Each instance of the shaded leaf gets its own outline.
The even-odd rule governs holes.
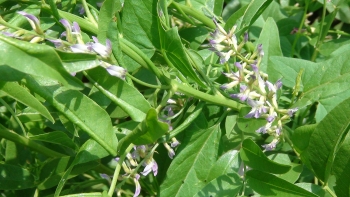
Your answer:
[[[22,168],[18,166],[5,164],[0,164],[0,183],[1,181],[0,188],[2,190],[17,190],[29,188],[33,187],[36,185],[34,177],[27,169]]]
[[[210,169],[206,167],[215,164],[217,155],[218,145],[220,138],[221,131],[218,125],[212,127],[207,129],[201,129],[194,123],[187,129],[185,138],[180,147],[179,153],[172,162],[169,168],[165,179],[160,188],[159,196],[193,196],[202,188],[206,185],[205,180]]]
[[[71,88],[77,89],[81,89],[83,85],[80,81],[72,76],[65,70],[59,57],[53,48],[45,45],[35,44],[17,40],[7,37],[0,35],[0,65],[6,65],[11,67],[17,70],[31,75],[36,76],[54,79],[67,86]],[[7,55],[9,51],[11,51],[11,55]],[[12,58],[14,57],[22,57],[20,58]]]
[[[295,185],[268,173],[256,170],[251,170],[246,173],[247,182],[250,187],[255,191],[261,195],[266,196],[274,196],[297,197],[301,196],[308,197],[314,197],[318,196],[314,194]]]
[[[52,132],[43,134],[32,136],[30,138],[31,140],[38,141],[42,141],[51,143],[56,144],[70,148],[74,150],[75,150],[77,146],[76,145],[65,133],[58,131],[54,131]]]
[[[36,110],[37,111],[52,122],[55,122],[53,118],[45,106],[41,103],[32,95],[24,88],[17,83],[15,82],[4,82],[0,81],[0,91],[4,92],[9,96],[26,105]]]
[[[277,163],[267,158],[259,146],[254,143],[251,139],[245,139],[242,144],[242,148],[240,151],[240,155],[245,164],[254,169],[255,169],[276,174],[282,174],[288,172],[291,168],[291,166]]]

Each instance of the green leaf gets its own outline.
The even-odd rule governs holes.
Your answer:
[[[81,146],[79,151],[77,155],[72,163],[69,167],[64,173],[56,189],[54,197],[59,196],[59,195],[63,187],[67,181],[72,172],[73,168],[77,166],[78,164],[82,164],[86,163],[100,159],[109,155],[107,151],[99,144],[95,141],[91,139],[87,141]]]
[[[215,15],[219,16],[222,10],[222,8],[223,0],[190,0],[191,8],[195,9],[201,12],[207,13],[210,15],[212,15],[212,13],[217,14]],[[185,0],[175,0],[175,2],[178,2],[184,4],[185,2]],[[209,16],[212,17],[214,16]]]
[[[115,15],[115,12],[119,10],[122,6],[121,1],[119,0],[108,0],[104,1],[101,7],[99,12],[98,27],[98,31],[97,38],[98,38],[100,42],[105,42],[107,37],[107,32],[109,28],[110,23]]]
[[[60,50],[56,50],[57,54],[59,55],[63,65],[66,70],[70,73],[75,73],[86,70],[96,67],[100,65],[100,61],[98,60],[96,55],[92,54],[84,53],[79,53],[65,52]]]
[[[1,181],[0,188],[2,190],[20,190],[33,187],[36,185],[34,177],[27,169],[22,168],[18,166],[5,164],[0,164],[0,183]]]
[[[271,68],[271,64],[273,64],[273,63],[269,58],[272,56],[283,56],[282,51],[280,45],[279,34],[277,26],[273,19],[269,17],[264,25],[261,33],[260,34],[259,39],[257,42],[258,44],[262,44],[263,52],[264,50],[264,55],[262,61],[260,65],[260,69],[265,72],[269,75],[269,80],[273,83],[277,81],[280,77],[275,71],[275,70]]]
[[[84,86],[80,81],[72,76],[65,70],[59,57],[53,48],[45,45],[36,44],[32,44],[27,42],[17,40],[0,35],[0,65],[6,65],[11,67],[17,70],[31,75],[54,79],[67,86],[74,89],[80,89]],[[8,51],[11,51],[11,55],[8,54]],[[15,57],[22,57],[20,58],[13,58]]]
[[[302,91],[304,89],[304,85],[310,80],[313,74],[317,70],[319,66],[315,63],[310,61],[300,59],[283,57],[273,56],[274,57],[270,57],[270,59],[272,63],[269,67],[271,71],[275,73],[275,75],[281,77],[282,79],[283,85],[292,88],[295,86],[296,79],[301,69],[304,69],[300,86]]]
[[[0,81],[0,91],[4,92],[9,96],[26,105],[34,109],[40,113],[49,120],[54,123],[55,122],[53,118],[49,112],[43,104],[41,103],[32,95],[24,88],[17,83],[15,82],[4,82]]]
[[[183,75],[192,79],[202,86],[205,87],[203,83],[196,74],[191,66],[189,59],[183,46],[181,42],[181,39],[178,33],[177,27],[175,27],[168,30],[159,29],[159,35],[161,43],[161,47],[163,56],[170,61],[169,63],[181,72]]]
[[[338,196],[348,197],[350,196],[349,192],[350,184],[350,136],[348,133],[343,143],[340,147],[335,157],[333,165],[332,174],[334,174],[336,178],[336,185],[334,188],[335,191]]]
[[[111,121],[109,115],[98,105],[96,103],[80,92],[75,90],[70,90],[64,87],[60,87],[54,82],[47,80],[38,79],[34,79],[30,77],[26,77],[26,86],[31,90],[35,92],[45,99],[51,104],[68,119],[87,133],[103,147],[112,155],[116,155],[117,139],[113,131]]]
[[[314,197],[318,196],[314,194],[288,182],[273,175],[268,173],[256,170],[251,170],[246,173],[247,182],[250,187],[255,191],[261,195],[266,196],[274,196],[295,197],[299,197],[301,196],[306,197]]]
[[[142,128],[141,128],[145,134],[139,137],[135,140],[132,143],[136,145],[143,145],[150,144],[155,142],[163,135],[169,130],[169,128],[168,124],[164,122],[158,121],[158,116],[157,111],[153,108],[151,108],[148,112],[145,120],[140,124]]]
[[[255,169],[276,174],[282,174],[288,172],[291,168],[291,166],[277,163],[267,158],[259,146],[254,143],[251,139],[245,139],[242,144],[242,148],[240,151],[240,155],[245,164],[254,169]]]
[[[94,192],[92,193],[83,193],[75,194],[60,196],[63,197],[83,197],[81,196],[86,197],[103,197],[103,194],[98,192]]]
[[[54,131],[52,132],[43,134],[32,136],[31,135],[30,140],[38,141],[42,141],[51,143],[56,144],[70,148],[74,150],[77,148],[76,144],[64,133],[60,131]]]
[[[216,162],[211,168],[206,180],[209,181],[211,181],[220,176],[226,174],[232,173],[236,173],[239,169],[240,164],[239,153],[237,150],[230,150],[220,157]]]
[[[311,136],[309,144],[307,151],[310,157],[310,162],[313,170],[318,178],[323,181],[327,182],[334,164],[334,160],[337,153],[342,144],[344,139],[348,132],[350,123],[350,117],[347,112],[350,110],[350,99],[347,99],[340,104],[331,111],[317,126]]]
[[[214,179],[210,182],[195,195],[193,196],[198,197],[219,196],[235,196],[240,192],[243,185],[243,181],[239,175],[235,173],[230,173],[228,174],[224,174]]]
[[[263,12],[269,5],[272,1],[273,0],[252,0],[248,6],[242,18],[242,21],[240,27],[238,27],[239,31],[239,35],[246,31],[256,20]]]
[[[309,144],[311,136],[315,129],[317,125],[318,124],[313,124],[311,125],[306,125],[299,127],[295,130],[291,139],[293,143],[294,148],[300,153],[301,153],[306,150]]]
[[[302,188],[319,196],[326,197],[330,197],[332,196],[324,191],[326,190],[323,190],[322,186],[313,184],[311,183],[297,183],[296,185]]]
[[[94,81],[92,81],[99,90],[111,100],[127,113],[128,113],[133,120],[137,122],[143,121],[146,116],[146,113],[150,110],[150,105],[139,91],[125,82],[125,81],[116,77],[110,76],[106,70],[101,67],[98,67],[92,70],[86,72],[90,78]]]
[[[123,37],[131,42],[145,53],[148,57],[152,57],[156,49],[160,46],[159,42],[158,23],[157,5],[157,1],[153,0],[145,0],[141,2],[137,1],[124,1],[122,22],[123,32],[122,30]]]
[[[347,57],[350,57],[350,50],[347,45],[342,47],[331,55],[332,58],[326,61],[317,64],[317,70],[315,70],[307,81],[304,81],[304,87],[303,96],[294,106],[302,107],[307,104],[315,102],[319,102],[318,106],[318,110],[316,112],[317,122],[321,121],[327,113],[328,113],[336,106],[343,101],[350,97],[350,88],[348,85],[350,81],[349,74],[350,76],[350,63]]]
[[[207,129],[200,129],[194,122],[186,131],[184,139],[178,151],[179,153],[174,159],[170,165],[165,179],[160,188],[159,196],[193,196],[202,188],[206,185],[206,180],[209,170],[208,166],[212,166],[216,161],[221,132],[220,127],[216,125]]]
[[[74,159],[74,157],[61,157],[63,158],[59,158],[51,159],[47,161],[41,166],[40,171],[39,180],[40,184],[38,185],[38,189],[43,190],[51,188],[57,186],[61,179],[65,171],[72,163]],[[68,179],[72,178],[94,168],[99,165],[99,161],[91,161],[89,162],[77,165],[74,166],[72,170]]]

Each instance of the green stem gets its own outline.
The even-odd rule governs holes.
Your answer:
[[[142,81],[138,79],[131,75],[132,74],[127,73],[126,75],[130,78],[137,83],[146,87],[157,89],[168,89],[171,87],[167,86],[162,86],[150,84]]]
[[[26,131],[22,123],[16,115],[14,111],[12,110],[11,106],[8,105],[4,100],[0,98],[0,101],[7,109],[12,115],[15,120],[19,125],[21,129],[23,132],[23,136],[27,136],[26,133]]]
[[[322,37],[322,33],[323,31],[325,18],[326,12],[326,5],[327,1],[325,0],[324,0],[322,14],[321,22],[320,27],[320,31],[319,31],[320,33],[318,37],[317,41],[315,45],[315,49],[312,55],[311,60],[312,61],[314,62],[316,60],[318,53],[318,49],[320,45],[321,41],[322,43],[323,38],[320,37]]]
[[[185,5],[181,4],[178,3],[173,1],[170,6],[172,6],[176,9],[177,8],[181,9],[186,15],[189,15],[201,22],[205,25],[212,29],[215,29],[216,27],[213,21],[209,18],[200,12],[192,8]]]
[[[12,141],[16,143],[21,144],[30,148],[36,151],[49,157],[61,157],[68,156],[52,150],[48,148],[29,139],[19,135],[16,133],[9,130],[1,124],[0,125],[0,137]]]
[[[163,57],[168,65],[172,68],[176,68],[175,67],[168,58],[166,53],[165,50],[161,50],[161,52],[163,56]],[[177,77],[184,83],[188,83],[186,79],[182,74],[183,73],[179,73],[178,75],[177,73]]]
[[[296,39],[295,37],[292,47],[291,54],[292,58],[295,51],[295,48],[299,38],[300,38],[300,34],[303,26],[305,22],[307,16],[307,12],[309,4],[309,0],[307,0],[305,3],[305,7],[302,20],[299,26],[298,30],[296,34]]]
[[[171,84],[174,89],[180,92],[189,96],[192,96],[201,100],[205,101],[222,106],[228,107],[236,111],[240,111],[239,110],[243,105],[237,102],[222,96],[214,96],[204,93],[193,88],[179,83],[174,80],[171,80]]]
[[[328,186],[327,184],[324,188],[332,197],[337,197],[337,196]]]
[[[87,16],[90,22],[97,28],[98,28],[98,24],[95,19],[92,15],[88,6],[86,2],[86,0],[81,0],[81,1],[83,5]]]
[[[111,184],[111,185],[108,192],[108,196],[112,197],[113,195],[113,193],[115,189],[118,178],[122,165],[122,164],[124,161],[126,156],[131,150],[134,146],[133,144],[130,144],[124,152],[122,156],[120,157],[114,172],[113,178]]]

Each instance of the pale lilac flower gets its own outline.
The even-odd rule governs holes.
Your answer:
[[[264,126],[263,126],[256,130],[257,134],[258,133],[266,134],[267,132],[271,127],[272,123],[270,122],[269,122]]]
[[[170,140],[172,140],[171,145],[172,148],[178,147],[177,146],[181,143],[174,137]]]
[[[232,88],[236,86],[240,83],[241,79],[240,81],[240,74],[238,70],[236,73],[232,72],[233,73],[223,73],[225,76],[233,80],[232,82],[225,84],[221,85],[220,88],[224,90],[227,89]]]
[[[73,51],[71,52],[78,53],[84,53],[91,52],[92,49],[90,45],[88,44],[73,44],[75,45],[71,45],[70,48]]]
[[[23,11],[18,11],[17,13],[22,15],[25,16],[28,21],[33,29],[34,30],[39,34],[43,34],[43,33],[40,26],[40,22],[38,18],[31,14],[29,14]]]
[[[139,180],[140,176],[139,174],[135,174],[133,179],[135,186],[136,186],[134,196],[132,197],[136,197],[139,196],[141,189],[141,188],[140,184],[138,180]]]
[[[148,149],[146,145],[141,145],[139,146],[134,146],[134,150],[132,154],[132,157],[135,159],[139,160],[140,158],[144,158],[146,156],[147,152]]]
[[[109,175],[101,173],[100,175],[101,177],[109,182],[111,182],[111,177]]]
[[[292,117],[298,110],[298,108],[292,108],[294,109],[289,109],[288,112],[289,117]]]
[[[264,56],[264,52],[262,46],[262,44],[259,44],[257,48],[259,56],[262,57]]]
[[[54,44],[56,48],[60,48],[64,45],[63,44],[62,40],[58,39],[46,39],[49,41]]]
[[[175,155],[175,152],[167,143],[163,143],[164,147],[166,148],[168,152],[168,155],[172,160]]]
[[[253,118],[259,118],[262,114],[266,114],[269,108],[266,106],[264,106],[264,102],[260,101],[256,101],[248,98],[247,100],[248,106],[249,104],[252,108],[252,110],[244,117],[249,118],[255,117]]]
[[[230,97],[236,99],[240,99],[238,100],[244,101],[248,99],[249,97],[249,99],[253,99],[261,97],[262,96],[255,91],[251,91],[250,88],[249,88],[245,85],[240,85],[240,93],[236,94],[231,94]]]
[[[113,66],[110,66],[106,68],[107,72],[111,75],[119,78],[125,80],[126,73],[127,73],[126,69],[123,68],[119,66],[111,65]]]
[[[282,82],[280,78],[279,80],[277,80],[275,84],[270,83],[272,82],[266,81],[265,83],[269,90],[269,91],[273,91],[271,92],[276,93],[278,89],[280,89],[282,86]]]
[[[275,149],[278,142],[278,139],[274,139],[271,143],[263,145],[262,146],[266,151],[270,151]]]
[[[140,173],[145,176],[146,176],[152,171],[154,176],[156,176],[158,172],[158,166],[156,162],[152,157],[151,159],[147,161],[142,165],[145,165],[145,167],[143,171],[143,172]]]
[[[112,52],[112,45],[110,40],[108,39],[106,39],[106,46],[100,43],[99,42],[97,38],[93,36],[92,37],[94,41],[93,45],[92,43],[92,48],[96,53],[100,55],[104,58],[109,58]]]
[[[247,32],[245,32],[244,37],[244,43],[248,42],[249,37],[247,36],[249,36]]]

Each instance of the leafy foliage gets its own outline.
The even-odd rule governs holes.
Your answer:
[[[349,122],[350,100],[349,27],[349,2],[343,1],[201,0],[120,0],[6,1],[0,0],[0,192],[2,196],[166,196],[349,196],[350,178],[350,151]]]

